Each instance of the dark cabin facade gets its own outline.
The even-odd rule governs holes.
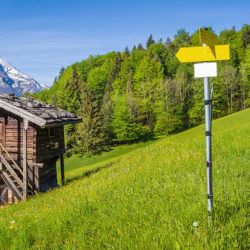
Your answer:
[[[63,155],[65,153],[64,134],[64,125],[81,122],[81,118],[73,114],[51,105],[31,98],[16,97],[11,94],[5,95],[0,93],[0,192],[1,204],[8,203],[12,203],[16,200],[21,200],[26,199],[27,195],[31,195],[36,192],[44,192],[58,186],[57,181],[56,162],[59,157],[61,161],[62,177],[62,181],[64,178]]]

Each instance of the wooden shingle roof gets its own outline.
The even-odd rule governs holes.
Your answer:
[[[41,127],[50,127],[75,123],[81,122],[83,120],[74,114],[66,111],[62,109],[32,98],[17,97],[12,94],[0,94],[0,110],[5,110],[14,114],[17,116],[24,118],[33,123]]]

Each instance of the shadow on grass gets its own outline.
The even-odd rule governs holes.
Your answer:
[[[104,169],[112,167],[115,164],[119,162],[119,160],[117,160],[106,164],[103,166],[98,167],[94,169],[88,170],[82,174],[72,177],[67,178],[65,181],[65,185],[66,185],[74,181],[84,178],[90,177],[91,175],[96,173]]]
[[[246,205],[236,202],[233,203],[233,204],[226,200],[227,201],[222,202],[216,201],[218,203],[213,212],[213,215],[215,219],[215,221],[219,221],[220,223],[227,224],[231,219],[233,217],[244,207],[246,207],[246,212],[247,210],[247,204],[244,204]]]

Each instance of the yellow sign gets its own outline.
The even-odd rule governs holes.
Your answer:
[[[212,46],[194,47],[190,47],[180,48],[176,55],[179,61],[183,63],[188,62],[202,62],[213,61],[226,60],[230,60],[230,56],[229,45],[215,45],[217,46]]]
[[[199,35],[200,41],[203,45],[204,44],[211,46],[217,45],[219,44],[219,40],[216,34],[213,33],[203,29],[199,29]]]

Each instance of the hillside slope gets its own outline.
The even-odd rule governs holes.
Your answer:
[[[22,203],[4,208],[0,213],[0,248],[74,248],[120,248],[155,249],[159,248],[172,249],[188,248],[195,249],[213,248],[226,249],[245,249],[248,237],[246,221],[247,211],[247,188],[250,159],[249,143],[250,125],[250,109],[246,110],[217,120],[213,122],[213,164],[214,192],[215,205],[213,222],[208,225],[207,212],[206,184],[205,145],[204,126],[200,126],[165,139],[125,155],[106,168],[86,178],[73,182],[62,188],[34,198]],[[200,223],[195,232],[193,225],[194,221]]]

